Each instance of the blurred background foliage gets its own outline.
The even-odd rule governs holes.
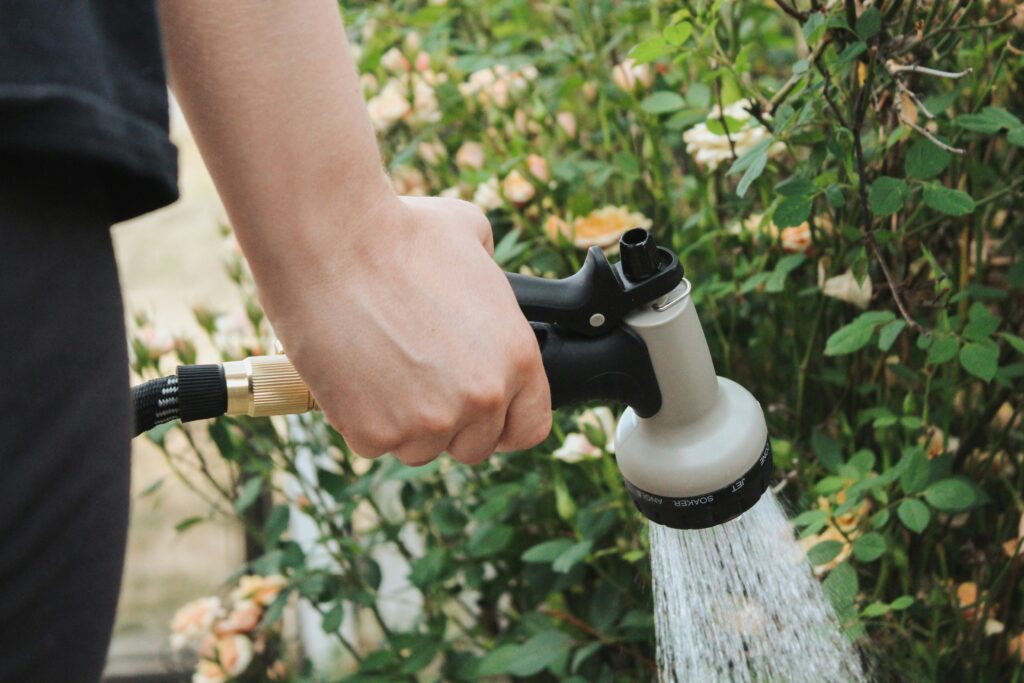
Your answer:
[[[846,627],[881,680],[1020,680],[1024,655],[1024,605],[1021,598],[1024,281],[1024,8],[1017,3],[937,0],[726,2],[548,2],[346,2],[344,15],[388,168],[399,193],[459,196],[486,209],[496,232],[496,259],[504,269],[560,278],[576,270],[589,245],[613,248],[621,231],[642,224],[681,255],[719,373],[748,386],[766,409],[776,455],[777,479],[800,536]],[[273,627],[296,594],[313,603],[321,629],[337,641],[346,680],[474,680],[487,676],[588,681],[647,680],[656,677],[645,522],[628,502],[612,459],[611,412],[561,411],[545,445],[469,468],[445,459],[411,470],[389,459],[361,461],[317,415],[282,421],[234,419],[156,430],[149,435],[209,503],[209,516],[238,515],[249,523],[249,573],[286,576],[287,584],[246,637]],[[240,255],[231,255],[228,270],[251,301],[244,313],[197,311],[197,319],[230,359],[272,347]],[[158,344],[145,320],[133,343],[136,371],[145,377],[195,355],[189,343]],[[389,616],[383,547],[392,549],[412,612]],[[282,648],[281,680],[316,676],[295,646]],[[300,516],[323,542],[312,546],[295,537]],[[263,680],[271,663],[260,660],[237,680]],[[221,456],[232,466],[216,477],[206,463]],[[353,637],[340,626],[352,620],[371,625]]]

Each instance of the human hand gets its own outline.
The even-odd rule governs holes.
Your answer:
[[[302,246],[303,259],[283,258],[275,265],[253,265],[265,309],[289,356],[328,419],[359,455],[373,458],[389,451],[407,465],[423,465],[445,450],[462,463],[478,463],[496,451],[533,447],[547,436],[551,422],[550,393],[535,336],[520,310],[506,278],[492,259],[493,241],[489,222],[476,206],[459,200],[436,198],[391,198],[356,228],[330,234],[330,242]]]

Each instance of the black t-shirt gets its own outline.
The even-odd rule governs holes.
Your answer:
[[[46,155],[58,158],[70,155],[95,161],[106,179],[113,220],[123,220],[173,202],[177,197],[177,150],[168,138],[168,102],[158,22],[154,0],[0,0],[0,155]]]

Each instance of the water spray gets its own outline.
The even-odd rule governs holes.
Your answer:
[[[592,246],[580,271],[562,281],[507,274],[520,306],[535,331],[551,390],[553,408],[594,400],[615,401],[628,405],[616,430],[616,456],[626,487],[640,512],[656,523],[677,529],[701,529],[723,524],[755,506],[768,485],[773,463],[763,411],[752,395],[737,383],[717,376],[691,296],[692,288],[675,253],[658,245],[647,231],[637,228],[624,233],[620,241],[620,261],[612,265],[599,248]],[[176,374],[133,387],[136,434],[173,419],[189,421],[228,415],[268,416],[303,413],[317,408],[315,400],[285,355],[252,357],[220,364],[178,366]]]

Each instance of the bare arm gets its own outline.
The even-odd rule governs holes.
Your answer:
[[[478,462],[496,449],[526,448],[544,438],[550,425],[550,399],[534,337],[518,309],[506,279],[490,258],[492,240],[488,220],[472,205],[455,200],[397,198],[385,177],[336,4],[330,0],[299,0],[289,3],[254,0],[163,0],[161,10],[171,84],[189,122],[252,269],[269,319],[331,422],[361,455],[374,456],[390,451],[405,462],[421,465],[445,449],[463,461]]]

